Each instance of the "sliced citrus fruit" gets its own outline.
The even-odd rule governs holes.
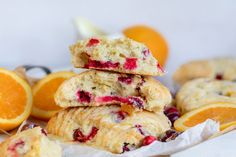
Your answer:
[[[167,43],[162,35],[152,28],[142,25],[137,25],[124,29],[123,31],[124,35],[132,39],[145,44],[151,51],[154,57],[158,60],[162,67],[163,66],[164,66],[168,56],[168,48]]]
[[[63,82],[67,79],[75,75],[75,73],[66,71],[61,71],[63,72],[58,72],[47,75],[47,76],[36,83],[33,87],[33,97],[34,101],[33,102],[33,106],[31,115],[34,117],[44,120],[47,120],[53,115],[61,109],[59,106],[57,106],[54,100],[54,94],[58,88],[61,84]]]
[[[176,130],[180,131],[184,131],[189,128],[194,126],[205,121],[205,120],[210,119],[214,120],[220,123],[220,129],[222,130],[226,128],[236,124],[236,104],[230,103],[219,103],[215,104],[212,104],[203,106],[197,109],[191,111],[185,114],[175,121],[174,126]]]
[[[12,129],[16,127],[22,123],[25,119],[27,119],[30,114],[32,106],[32,96],[31,87],[27,84],[25,80],[24,80],[15,73],[11,71],[10,71],[0,68],[0,120],[0,128],[7,131]]]

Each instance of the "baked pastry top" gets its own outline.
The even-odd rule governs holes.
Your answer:
[[[89,107],[80,107],[68,108],[59,112],[54,116],[50,120],[47,125],[47,131],[50,133],[61,137],[68,141],[74,141],[91,146],[106,150],[115,153],[123,153],[123,152],[135,149],[141,146],[144,139],[146,136],[156,137],[160,135],[166,131],[170,129],[170,122],[167,117],[163,114],[157,114],[146,111],[136,112],[131,115],[121,110],[120,106],[113,105],[111,106]]]
[[[96,69],[114,71],[122,73],[136,74],[143,75],[150,75],[155,76],[162,75],[164,72],[156,59],[152,55],[148,48],[144,44],[140,43],[128,38],[111,39],[101,38],[89,38],[91,39],[82,40],[71,46],[70,48],[72,56],[72,62],[76,68],[83,68]]]
[[[173,76],[174,81],[180,85],[182,85],[186,82],[193,79],[200,78],[208,78],[220,80],[227,80],[236,81],[236,58],[220,58],[216,59],[202,60],[192,61],[184,64],[179,68],[177,70]]]

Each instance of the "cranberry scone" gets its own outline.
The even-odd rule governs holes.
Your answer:
[[[114,104],[124,104],[129,105],[138,110],[146,109],[147,110],[157,112],[163,111],[165,105],[170,104],[172,99],[169,90],[159,82],[153,78],[149,76],[145,76],[125,74],[121,74],[117,73],[94,70],[90,70],[79,74],[69,79],[62,83],[55,94],[55,102],[60,106],[64,108],[66,107],[83,106],[96,106]]]
[[[200,78],[201,79],[196,79],[188,82],[183,85],[180,89],[176,96],[176,104],[178,109],[183,113],[185,113],[192,110],[200,107],[200,106],[217,103],[222,102],[236,103],[236,82],[221,80],[208,79]]]
[[[217,58],[219,59],[200,60],[196,61],[192,61],[182,65],[174,74],[173,77],[174,81],[180,85],[181,85],[190,80],[197,78],[208,78],[220,80],[227,80],[236,81],[236,58]]]
[[[73,141],[90,146],[91,146],[109,151],[113,153],[121,153],[135,149],[143,145],[147,145],[151,141],[155,141],[161,134],[170,129],[170,122],[167,117],[163,114],[157,114],[146,111],[141,112],[137,112],[131,115],[121,110],[120,106],[112,105],[111,106],[89,107],[80,107],[68,108],[60,111],[50,119],[47,125],[47,131],[51,134],[64,138],[65,141]]]
[[[72,62],[76,68],[81,68],[96,69],[114,71],[123,73],[158,76],[163,74],[164,72],[157,60],[153,57],[149,49],[143,44],[135,41],[128,38],[110,39],[102,38],[90,38],[90,39],[78,41],[76,44],[71,46],[70,48],[72,56]]]
[[[34,127],[36,128],[26,130],[16,134],[10,137],[4,141],[0,144],[0,151],[1,157],[62,157],[62,151],[60,145],[55,142],[48,139],[45,132],[42,128],[38,127]]]

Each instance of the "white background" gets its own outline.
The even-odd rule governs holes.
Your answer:
[[[40,64],[49,66],[53,68],[60,68],[70,66],[70,59],[68,46],[73,43],[78,39],[75,28],[73,24],[73,19],[79,16],[86,17],[94,23],[108,32],[112,33],[116,33],[128,26],[136,24],[146,24],[152,26],[162,33],[168,41],[170,52],[167,68],[169,75],[182,63],[191,59],[204,58],[219,56],[235,56],[236,52],[236,0],[146,0],[77,0],[14,0],[0,0],[0,67],[13,68],[21,64]],[[232,144],[232,151],[235,144]],[[201,148],[202,151],[207,152]]]
[[[169,62],[167,68],[170,73],[179,66],[179,64],[191,59],[202,58],[213,56],[229,56],[236,53],[236,48],[235,44],[236,40],[236,0],[147,0],[89,0],[40,0],[36,1],[30,0],[0,0],[0,66],[5,67],[12,68],[20,64],[41,64],[56,68],[67,66],[71,63],[68,49],[68,45],[74,43],[77,38],[76,30],[73,24],[73,19],[79,16],[84,16],[108,32],[113,33],[119,32],[126,27],[135,24],[146,24],[152,26],[161,32],[166,38],[169,44],[170,54]]]

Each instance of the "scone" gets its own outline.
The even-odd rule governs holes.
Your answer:
[[[151,137],[155,139],[157,137],[161,134],[170,129],[170,122],[164,114],[156,114],[146,111],[134,113],[133,115],[129,115],[125,112],[121,110],[119,106],[111,105],[113,106],[87,107],[82,107],[68,108],[59,112],[51,118],[47,125],[47,131],[51,134],[59,136],[63,138],[67,141],[75,141],[79,143],[95,147],[109,151],[113,153],[123,153],[123,152],[135,149],[141,146],[143,141],[147,137]]]
[[[163,70],[157,61],[152,55],[148,48],[143,44],[137,42],[128,38],[111,39],[99,38],[93,38],[79,41],[74,45],[73,44],[70,48],[72,56],[72,62],[76,68],[83,68],[96,69],[114,71],[122,73],[136,74],[143,75],[150,75],[154,76],[161,75],[165,72]]]
[[[204,78],[208,78],[220,80],[227,80],[236,81],[236,58],[223,58],[221,59],[214,59],[206,60],[192,61],[182,65],[174,74],[173,77],[174,81],[180,85],[181,85],[188,81],[193,79],[202,77]]]
[[[125,74],[121,74],[117,73],[94,70],[90,70],[79,74],[67,80],[60,86],[55,94],[55,102],[60,106],[64,108],[66,107],[81,106],[94,106],[114,104],[120,103],[132,106],[136,109],[140,110],[145,109],[151,111],[158,112],[163,111],[165,105],[171,104],[171,95],[168,89],[156,80],[149,76],[145,76]]]
[[[176,102],[177,108],[182,112],[180,113],[185,113],[192,110],[204,105],[212,104],[222,102],[228,102],[235,103],[236,106],[236,82],[229,81],[223,80],[216,80],[200,78],[201,79],[196,79],[188,82],[183,85],[179,91],[176,96]]]
[[[35,128],[23,131],[10,137],[4,141],[0,144],[0,151],[1,157],[60,157],[62,156],[62,152],[61,148],[56,142],[50,141],[40,127],[35,127]]]

